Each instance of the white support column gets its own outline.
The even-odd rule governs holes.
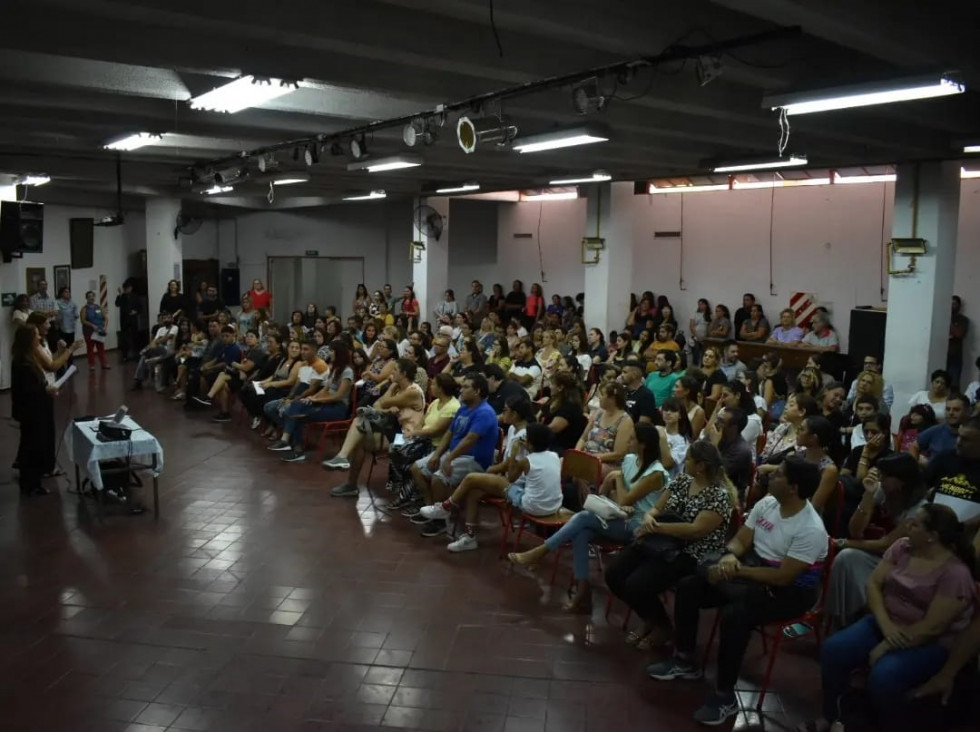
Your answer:
[[[12,306],[5,306],[0,309],[0,389],[10,389],[10,351],[12,344],[14,327],[11,321]],[[23,258],[14,258],[10,263],[0,263],[0,292],[22,294],[24,286],[24,271]],[[0,186],[0,201],[16,201],[16,185]]]
[[[912,163],[898,166],[892,234],[894,238],[918,237],[926,240],[927,254],[918,257],[916,271],[913,275],[892,275],[889,280],[884,365],[884,379],[894,388],[893,429],[908,410],[907,404],[912,394],[928,387],[931,370],[945,368],[954,280],[960,191],[960,162]],[[909,261],[907,257],[893,256],[892,269],[905,269]]]
[[[596,264],[585,264],[585,322],[587,327],[597,327],[602,329],[607,338],[610,331],[622,329],[628,309],[632,282],[634,217],[631,206],[635,188],[631,182],[594,184],[587,188],[587,215],[585,236],[605,238],[605,249],[598,252],[586,252],[586,258],[599,256]]]
[[[413,214],[420,204],[429,206],[436,210],[443,217],[443,229],[438,241],[435,237],[423,235],[417,228],[418,220],[412,220],[412,241],[421,241],[426,245],[419,262],[413,262],[413,284],[420,308],[419,322],[432,320],[432,310],[442,300],[449,281],[449,244],[450,236],[449,197],[432,197],[415,203]]]
[[[160,299],[166,291],[168,280],[175,279],[179,281],[183,291],[182,272],[182,235],[174,236],[177,216],[181,209],[181,201],[176,199],[164,199],[152,198],[147,200],[145,221],[146,229],[147,264],[147,293],[150,323],[156,323],[157,307]]]

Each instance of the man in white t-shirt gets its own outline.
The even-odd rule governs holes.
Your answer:
[[[820,516],[809,501],[821,481],[818,467],[798,457],[790,457],[772,474],[769,483],[770,494],[754,505],[745,523],[727,546],[727,552],[716,564],[680,581],[676,587],[675,604],[675,654],[673,658],[648,666],[649,677],[661,680],[701,678],[702,670],[695,660],[696,640],[701,609],[715,607],[721,609],[721,623],[716,690],[694,716],[697,722],[712,725],[721,724],[740,710],[734,690],[752,629],[761,625],[798,617],[813,607],[818,598],[820,581],[828,546],[828,536]]]
[[[517,382],[526,390],[531,401],[536,399],[541,388],[542,378],[542,369],[534,358],[533,345],[529,339],[522,339],[517,345],[513,352],[514,361],[508,374],[508,378]]]
[[[171,314],[162,311],[158,317],[158,326],[149,344],[141,351],[139,360],[134,377],[134,389],[141,389],[144,381],[152,372],[156,365],[173,353],[175,340],[178,332],[178,326],[174,324]]]

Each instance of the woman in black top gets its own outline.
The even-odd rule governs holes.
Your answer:
[[[553,447],[560,456],[568,449],[573,449],[585,429],[587,419],[584,413],[584,397],[580,381],[575,374],[562,372],[555,375],[552,398],[547,406],[547,416],[542,419],[553,433]]]
[[[196,310],[192,299],[180,291],[179,283],[175,280],[170,280],[167,287],[167,291],[161,298],[159,311],[169,313],[176,319],[182,316],[191,319],[195,318]]]
[[[21,494],[27,496],[44,495],[50,492],[40,483],[47,466],[45,464],[56,438],[55,432],[53,395],[57,393],[57,389],[47,385],[37,354],[41,341],[38,329],[32,325],[21,325],[15,332],[11,352],[11,383],[12,417],[20,423],[20,438],[17,455],[17,463],[19,467],[19,481]]]
[[[520,321],[523,315],[526,304],[526,295],[523,289],[523,282],[519,280],[514,280],[512,287],[512,291],[506,295],[504,306],[504,311],[508,316],[516,318]]]

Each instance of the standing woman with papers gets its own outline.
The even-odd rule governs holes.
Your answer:
[[[87,357],[90,371],[95,371],[95,353],[98,352],[101,368],[106,371],[110,368],[106,363],[105,345],[108,323],[108,315],[96,301],[96,295],[92,290],[85,293],[86,303],[81,310],[81,319],[83,334],[87,349]]]
[[[49,491],[40,483],[47,466],[48,456],[55,442],[55,432],[53,395],[57,392],[57,388],[46,383],[45,376],[37,355],[40,344],[40,333],[34,325],[22,325],[16,330],[11,351],[11,389],[13,418],[20,423],[20,439],[17,456],[21,494],[27,496],[46,495]]]

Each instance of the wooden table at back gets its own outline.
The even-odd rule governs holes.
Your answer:
[[[771,352],[777,353],[782,360],[783,368],[793,371],[798,371],[804,368],[810,356],[822,352],[805,346],[796,346],[761,342],[737,341],[739,352],[739,360],[747,364],[753,360],[762,358],[764,354]],[[706,346],[710,345],[722,350],[725,341],[718,339],[707,338],[702,341]]]

